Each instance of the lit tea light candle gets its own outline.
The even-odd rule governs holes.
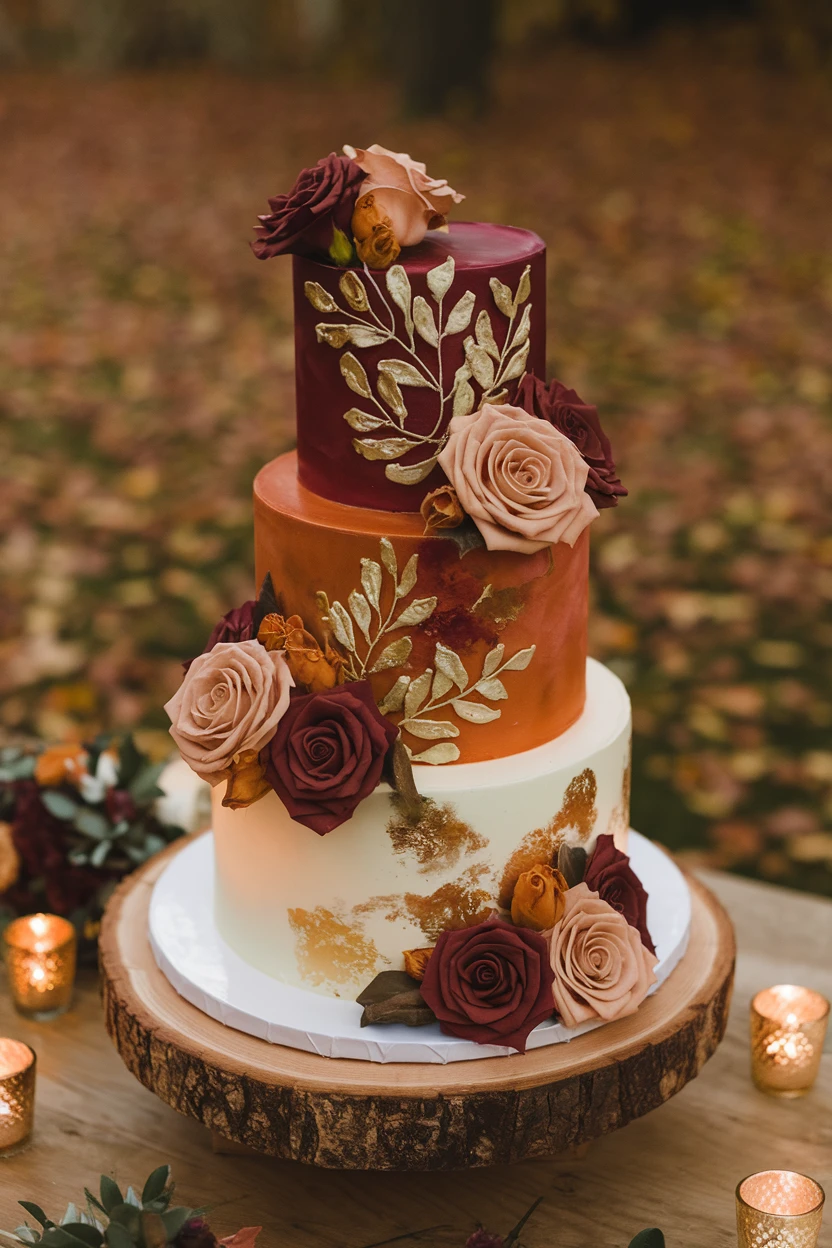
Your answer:
[[[751,1175],[738,1185],[736,1192],[737,1226],[739,1248],[757,1248],[764,1244],[772,1248],[814,1248],[817,1242],[821,1224],[825,1196],[823,1190],[815,1180],[795,1172],[772,1170]]]
[[[784,1097],[800,1097],[811,1089],[818,1072],[828,1021],[830,1005],[824,997],[810,989],[793,985],[778,985],[759,992],[752,1000],[750,1014],[752,1077],[757,1087],[769,1094]]]
[[[11,1039],[0,1039],[0,1154],[19,1148],[28,1139],[32,1129],[34,1112],[35,1070],[36,1060],[34,1052],[24,1043]]]
[[[56,915],[37,914],[13,920],[4,931],[4,952],[12,998],[19,1012],[39,1020],[54,1018],[65,1011],[71,1002],[76,969],[76,938],[74,926],[66,919]]]

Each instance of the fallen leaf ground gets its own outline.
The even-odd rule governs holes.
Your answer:
[[[832,894],[832,488],[832,266],[828,207],[832,199],[832,84],[714,55],[702,39],[625,52],[556,48],[500,67],[495,114],[484,124],[401,124],[388,88],[357,82],[264,81],[179,72],[94,82],[67,75],[13,75],[0,79],[0,446],[2,722],[6,735],[134,726],[163,738],[162,705],[179,681],[179,659],[199,649],[217,616],[250,593],[252,579],[250,485],[258,467],[293,441],[291,313],[288,262],[256,263],[246,245],[255,214],[300,168],[343,142],[379,141],[415,153],[467,194],[466,215],[538,229],[549,247],[549,359],[551,370],[601,407],[631,496],[594,526],[592,650],[625,678],[634,702],[633,824],[692,858]]]

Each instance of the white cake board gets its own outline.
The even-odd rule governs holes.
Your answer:
[[[324,1056],[376,1062],[445,1063],[516,1054],[506,1046],[478,1044],[443,1034],[437,1024],[413,1029],[402,1024],[360,1027],[362,1007],[353,1001],[327,997],[282,983],[249,966],[218,936],[213,919],[214,861],[212,836],[204,834],[173,857],[154,886],[149,913],[149,937],[157,965],[179,994],[203,1012],[228,1026],[267,1041]],[[659,957],[656,973],[659,987],[685,954],[690,929],[691,901],[686,881],[671,859],[645,838],[631,831],[628,849],[632,866],[649,894],[647,922]],[[571,1029],[553,1020],[540,1024],[530,1035],[526,1047],[533,1049],[566,1041],[604,1024],[593,1021]]]

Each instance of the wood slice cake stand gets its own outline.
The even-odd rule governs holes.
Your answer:
[[[173,845],[123,882],[110,902],[99,941],[107,1029],[128,1069],[163,1101],[228,1140],[261,1153],[333,1169],[438,1170],[487,1166],[564,1153],[621,1127],[666,1101],[697,1075],[723,1038],[733,982],[735,947],[731,922],[713,895],[689,875],[693,917],[688,950],[665,984],[631,1016],[571,1040],[518,1055],[440,1065],[390,1064],[328,1058],[269,1043],[224,1026],[182,999],[157,967],[147,937],[150,896],[156,880],[179,845]]]

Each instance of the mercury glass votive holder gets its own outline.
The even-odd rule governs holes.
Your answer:
[[[35,1078],[36,1059],[35,1054],[29,1046],[17,1040],[0,1038],[0,1156],[13,1152],[25,1144],[31,1134],[34,1115]]]
[[[17,1009],[21,1014],[39,1021],[49,1020],[63,1013],[70,1005],[74,988],[76,965],[76,934],[73,925],[66,919],[56,915],[36,914],[12,920],[3,933],[4,954],[12,998]]]
[[[771,1170],[750,1175],[737,1186],[736,1194],[738,1248],[815,1248],[820,1230],[825,1196],[823,1190],[817,1182],[807,1176],[789,1171]]]
[[[751,1002],[750,1019],[752,1078],[759,1089],[773,1096],[792,1098],[803,1096],[810,1090],[817,1076],[829,1017],[830,1003],[820,994],[810,989],[794,985],[777,985],[757,993]]]

